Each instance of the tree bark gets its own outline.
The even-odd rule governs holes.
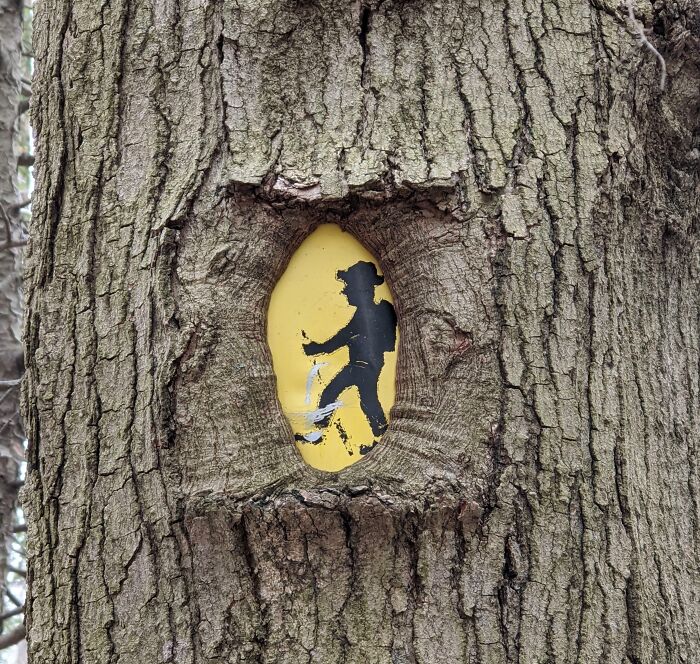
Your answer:
[[[26,422],[31,442],[26,507],[31,545],[27,629],[31,662],[284,663],[680,663],[700,660],[699,328],[698,167],[700,160],[698,12],[690,2],[635,4],[668,68],[667,90],[660,91],[658,61],[627,30],[627,9],[610,2],[499,0],[284,2],[114,1],[97,11],[88,0],[43,0],[35,18],[36,77],[32,96],[37,176],[28,276]],[[319,223],[340,223],[374,252],[393,291],[401,331],[395,403],[388,432],[365,460],[336,474],[315,471],[302,463],[278,403],[265,332],[268,296],[295,248]]]
[[[6,608],[4,593],[7,576],[7,559],[9,543],[13,530],[14,513],[17,507],[19,463],[23,456],[24,434],[19,416],[20,382],[24,366],[21,339],[21,249],[15,246],[21,235],[21,227],[16,188],[17,159],[14,148],[15,129],[20,92],[21,6],[16,0],[0,0],[0,587],[2,591],[0,607]]]

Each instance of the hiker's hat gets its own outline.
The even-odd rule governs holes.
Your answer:
[[[349,285],[359,285],[357,286],[368,285],[377,286],[383,284],[384,280],[383,276],[379,275],[374,264],[370,262],[361,261],[351,266],[345,270],[338,270],[337,277]]]

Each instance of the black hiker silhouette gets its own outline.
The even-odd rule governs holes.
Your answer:
[[[387,427],[386,417],[378,397],[378,379],[384,364],[384,353],[394,350],[396,339],[396,317],[394,308],[390,302],[383,300],[377,304],[374,300],[375,287],[383,284],[384,278],[378,274],[374,263],[360,261],[346,269],[337,271],[337,278],[346,283],[343,292],[351,306],[357,308],[349,323],[324,343],[308,342],[302,346],[307,355],[329,354],[344,346],[349,348],[349,363],[339,371],[322,392],[313,420],[319,429],[326,429],[336,408],[340,406],[338,399],[347,388],[355,385],[359,391],[361,408],[369,423],[374,436],[379,437]],[[296,438],[304,442],[320,443],[323,437],[319,430]]]

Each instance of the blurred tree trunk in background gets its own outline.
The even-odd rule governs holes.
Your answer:
[[[22,5],[15,0],[0,0],[0,582],[2,586],[2,612],[15,607],[6,599],[5,588],[8,572],[8,552],[17,504],[19,465],[23,455],[24,434],[19,416],[20,379],[23,371],[23,349],[21,343],[21,247],[23,243],[16,187],[17,162],[14,145],[16,123],[20,98],[21,73],[20,69],[22,20]]]
[[[36,19],[33,119],[37,134],[37,180],[27,277],[27,381],[23,408],[30,441],[27,494],[30,546],[28,640],[33,664],[144,663],[574,663],[656,664],[700,661],[699,309],[698,194],[700,154],[698,12],[695,2],[636,2],[634,10],[665,59],[669,82],[661,91],[659,61],[631,32],[627,8],[609,0],[294,1],[116,0],[99,7],[87,0],[42,0]],[[394,293],[401,332],[395,406],[383,442],[361,462],[337,474],[315,472],[301,462],[279,407],[265,335],[267,298],[292,253],[313,227],[325,221],[340,223],[374,252]]]

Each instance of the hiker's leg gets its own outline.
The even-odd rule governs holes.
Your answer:
[[[377,394],[378,373],[371,372],[365,370],[362,375],[362,379],[357,384],[360,395],[360,401],[361,407],[370,424],[372,431],[375,436],[380,436],[385,430],[387,426],[386,418]]]
[[[341,393],[351,385],[354,384],[352,367],[348,365],[341,370],[329,383],[322,392],[319,400],[318,409],[320,411],[326,408],[331,404],[337,401]],[[327,427],[333,414],[333,410],[315,422],[319,428]]]

